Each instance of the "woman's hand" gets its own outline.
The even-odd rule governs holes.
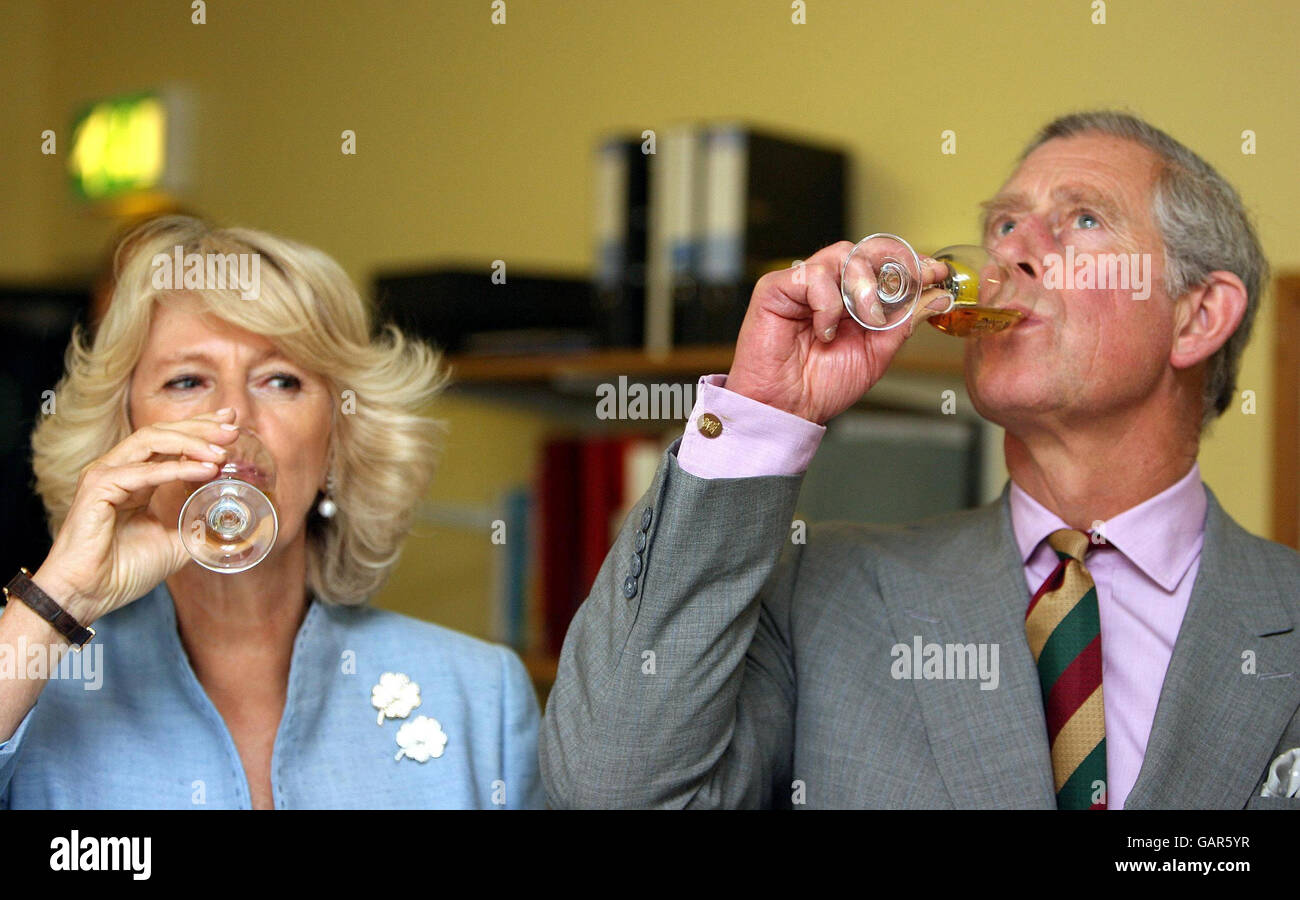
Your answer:
[[[82,470],[72,504],[46,559],[32,579],[83,625],[139,598],[183,566],[190,559],[181,542],[174,521],[161,521],[147,509],[156,487],[175,481],[204,482],[215,478],[226,455],[224,447],[237,437],[233,410],[224,410],[181,421],[158,423],[141,428]]]
[[[842,265],[854,245],[846,240],[820,250],[801,265],[765,275],[757,282],[739,336],[726,388],[822,425],[853,404],[882,376],[897,350],[912,332],[916,322],[947,309],[951,303],[948,293],[933,287],[923,293],[911,322],[887,331],[870,331],[858,325],[847,313],[839,290]],[[924,284],[933,286],[948,276],[945,264],[928,260],[922,262]]]

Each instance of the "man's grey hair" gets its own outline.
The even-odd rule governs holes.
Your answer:
[[[1173,299],[1204,281],[1211,271],[1221,270],[1235,273],[1243,282],[1247,292],[1247,307],[1239,327],[1209,359],[1203,398],[1202,429],[1226,410],[1234,395],[1241,356],[1250,335],[1269,267],[1253,226],[1237,192],[1213,167],[1177,140],[1134,115],[1116,111],[1089,111],[1062,116],[1046,125],[1021,153],[1021,161],[1045,141],[1091,133],[1099,133],[1132,140],[1150,149],[1160,162],[1152,197],[1151,213],[1164,243],[1164,290]]]

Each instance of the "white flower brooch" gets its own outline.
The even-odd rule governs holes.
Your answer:
[[[448,742],[448,737],[442,730],[439,720],[421,715],[401,725],[396,736],[396,741],[400,749],[394,758],[399,762],[404,756],[422,764],[429,759],[441,757]],[[379,683],[372,688],[371,703],[378,711],[377,724],[383,726],[385,718],[406,718],[421,702],[419,686],[403,673],[385,672],[380,676]]]
[[[405,718],[420,702],[419,685],[411,681],[409,677],[402,673],[385,672],[380,676],[379,683],[372,688],[371,704],[380,711],[376,723],[382,726],[384,718]]]
[[[404,756],[421,763],[427,761],[430,757],[437,758],[441,756],[448,741],[448,737],[442,730],[438,720],[424,716],[418,716],[414,719],[402,725],[397,733],[396,740],[400,748],[394,759],[399,760]]]

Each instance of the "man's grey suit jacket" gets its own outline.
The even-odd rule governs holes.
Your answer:
[[[555,807],[691,807],[1054,808],[1053,780],[1039,680],[1023,631],[1029,592],[1013,536],[1007,492],[987,506],[901,527],[835,525],[809,528],[805,544],[793,543],[791,522],[801,478],[700,479],[677,466],[675,444],[665,456],[649,490],[630,514],[567,635],[541,733],[540,760],[550,800]],[[1210,494],[1200,567],[1164,682],[1143,764],[1125,808],[1300,808],[1300,800],[1259,797],[1267,766],[1278,754],[1300,745],[1300,554],[1244,532]],[[983,690],[979,679],[896,679],[896,644],[912,645],[918,636],[922,643],[998,645],[998,687]]]

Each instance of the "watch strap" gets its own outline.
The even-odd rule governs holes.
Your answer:
[[[19,573],[2,589],[6,602],[10,596],[21,600],[36,613],[48,622],[78,650],[95,636],[94,628],[83,626],[38,586],[32,580],[27,569],[21,567]]]

